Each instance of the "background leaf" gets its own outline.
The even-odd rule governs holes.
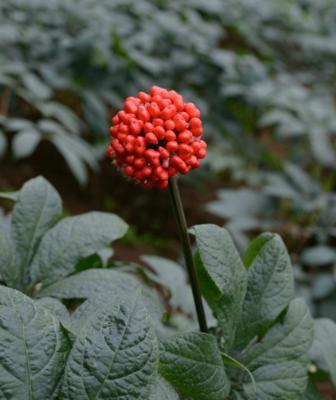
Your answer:
[[[41,139],[40,133],[34,129],[23,131],[15,134],[12,145],[14,157],[18,159],[30,156],[35,150]]]

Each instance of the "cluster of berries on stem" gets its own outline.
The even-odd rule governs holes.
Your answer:
[[[203,129],[199,109],[192,103],[185,103],[182,96],[174,91],[154,86],[150,89],[150,93],[140,92],[134,97],[128,97],[125,101],[123,110],[119,111],[112,119],[112,125],[110,129],[111,141],[107,151],[108,156],[115,160],[120,169],[129,177],[139,182],[143,187],[148,188],[156,187],[162,189],[167,188],[169,177],[179,174],[186,174],[191,170],[199,167],[201,161],[206,155],[206,143],[201,138]]]

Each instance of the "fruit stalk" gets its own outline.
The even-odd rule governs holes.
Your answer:
[[[185,261],[188,273],[193,295],[199,326],[201,332],[207,332],[207,325],[205,313],[203,305],[199,282],[196,270],[196,268],[192,252],[191,244],[182,202],[178,186],[176,177],[171,177],[169,180],[169,190],[172,202],[173,211],[175,216],[180,237],[182,244]]]

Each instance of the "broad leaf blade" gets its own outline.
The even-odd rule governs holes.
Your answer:
[[[160,372],[168,381],[181,390],[186,396],[190,396],[195,400],[223,400],[228,394],[230,390],[230,383],[226,375],[223,362],[220,353],[215,337],[202,333],[190,333],[178,335],[162,342],[160,358]]]
[[[131,296],[128,302],[116,303],[109,312],[103,311],[97,314],[91,319],[78,337],[69,356],[68,362],[66,367],[62,392],[62,399],[67,400],[90,399],[117,399],[139,400],[147,398],[157,375],[158,359],[158,347],[151,321],[138,296]]]
[[[179,400],[178,394],[176,392],[172,386],[163,378],[159,375],[158,375],[157,379],[152,388],[152,390],[150,395],[149,400]]]
[[[37,300],[36,302],[39,306],[40,305],[46,309],[60,321],[65,328],[69,331],[71,331],[71,327],[70,316],[68,311],[64,304],[60,301],[54,298],[48,297],[44,297],[42,298]]]
[[[57,221],[60,217],[62,210],[62,203],[59,195],[53,187],[43,177],[38,177],[27,182],[22,188],[12,214],[12,233],[16,248],[18,259],[18,267],[24,282],[27,278],[28,266],[33,256],[42,237]]]
[[[314,329],[315,333],[312,347],[310,351],[310,358],[315,361],[319,368],[320,368],[329,374],[334,387],[336,387],[336,324],[331,320],[323,318],[315,320],[315,324]]]
[[[308,375],[307,370],[307,359],[306,355],[310,347],[313,337],[313,322],[308,309],[305,303],[302,299],[296,299],[291,302],[287,312],[282,321],[280,321],[273,326],[260,341],[248,350],[242,362],[247,366],[252,373],[257,384],[257,400],[270,400],[282,398],[289,400],[293,400],[298,398],[304,393],[306,388]]]
[[[17,400],[38,399],[51,399],[62,375],[69,348],[69,344],[65,331],[60,325],[57,319],[47,310],[16,290],[0,287],[0,397]]]
[[[131,276],[117,271],[106,269],[89,269],[77,274],[73,275],[45,288],[45,289],[38,293],[38,297],[48,296],[60,299],[81,299],[95,297],[106,292],[122,291],[123,293],[132,292],[137,286],[137,281]]]
[[[237,344],[245,344],[255,336],[264,334],[267,329],[287,306],[294,296],[294,281],[293,272],[290,259],[285,246],[281,238],[277,235],[263,234],[255,240],[247,251],[249,261],[251,262],[248,271],[248,281],[247,290],[239,320],[239,327],[237,331]]]
[[[198,270],[202,292],[208,303],[216,315],[218,319],[219,326],[223,328],[223,334],[226,341],[225,346],[227,351],[231,347],[235,333],[238,315],[245,295],[246,289],[247,274],[244,266],[229,234],[225,229],[214,225],[199,225],[192,228],[195,234],[199,255],[197,260]]]
[[[78,216],[66,218],[60,222],[44,236],[37,252],[32,262],[31,271],[31,278],[34,283],[41,282],[46,286],[51,284],[67,276],[73,272],[76,265],[80,260],[107,246],[113,241],[121,237],[126,233],[127,225],[117,215],[100,212],[91,212]]]

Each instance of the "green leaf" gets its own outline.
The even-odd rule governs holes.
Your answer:
[[[310,379],[305,393],[300,400],[322,400],[321,394],[320,393],[314,384],[312,380],[313,379]]]
[[[31,399],[51,399],[62,375],[69,348],[68,340],[64,330],[54,316],[45,308],[35,303],[30,299],[18,291],[0,286],[0,397],[4,399],[26,400]]]
[[[125,292],[134,290],[137,286],[137,281],[132,276],[116,271],[108,269],[89,269],[59,281],[54,284],[47,287],[37,294],[40,297],[48,296],[60,299],[82,299],[94,297],[105,292],[115,292],[116,290]]]
[[[46,309],[53,315],[58,318],[58,319],[63,325],[65,327],[69,330],[71,324],[70,321],[70,316],[68,311],[64,304],[60,301],[54,298],[48,297],[43,297],[43,298],[36,300],[36,303],[42,306]]]
[[[190,286],[187,281],[186,271],[178,264],[170,260],[156,256],[149,256],[147,255],[140,258],[153,269],[155,273],[149,271],[145,273],[154,281],[165,287],[170,293],[169,304],[173,307],[181,310],[185,313],[192,316],[196,320],[197,316]]]
[[[247,274],[244,266],[229,234],[225,229],[214,225],[199,225],[192,228],[195,234],[198,251],[197,263],[201,289],[204,296],[217,317],[219,326],[223,328],[223,335],[226,341],[225,345],[226,351],[230,348],[234,339],[238,315],[245,295],[246,289]]]
[[[51,90],[38,76],[30,72],[25,72],[27,73],[22,74],[22,80],[24,85],[33,96],[39,99],[44,100],[51,96],[52,91]]]
[[[72,173],[76,178],[81,185],[84,185],[88,179],[88,175],[86,167],[84,163],[79,156],[70,149],[69,148],[63,136],[55,135],[50,138],[50,140],[55,146],[64,158],[70,169]]]
[[[0,232],[0,274],[2,278],[3,278],[7,285],[14,286],[18,279],[18,270],[14,268],[15,262],[15,257],[14,246],[8,232],[3,228]]]
[[[43,114],[48,117],[54,117],[58,119],[64,126],[72,132],[76,134],[80,132],[81,125],[81,121],[75,113],[69,108],[60,103],[51,101],[40,105],[40,109]]]
[[[294,283],[293,272],[290,259],[285,246],[282,240],[278,235],[273,234],[263,234],[256,239],[247,250],[247,258],[251,263],[248,270],[248,281],[246,294],[240,315],[237,333],[237,344],[245,344],[255,336],[264,334],[267,329],[287,306],[294,296]]]
[[[311,345],[313,337],[313,322],[308,309],[305,303],[302,299],[295,299],[290,304],[288,310],[283,319],[276,323],[259,342],[249,348],[244,357],[242,362],[252,373],[257,384],[257,400],[267,400],[280,399],[293,400],[299,398],[305,391],[307,383],[308,374],[307,369],[307,359],[306,355]],[[251,384],[245,384],[246,392]]]
[[[274,237],[274,235],[270,233],[264,233],[253,240],[247,249],[244,255],[244,265],[248,268],[249,268],[256,257],[260,253],[261,249],[265,246],[266,243]]]
[[[39,132],[32,128],[29,130],[19,132],[15,134],[12,144],[12,146],[14,157],[18,159],[30,156],[34,151],[41,140],[41,136]]]
[[[243,370],[249,377],[251,381],[253,393],[252,391],[249,396],[251,400],[255,398],[256,394],[256,383],[254,378],[252,374],[248,368],[236,359],[225,353],[221,352],[224,364],[227,365]]]
[[[88,323],[77,338],[71,351],[65,371],[62,395],[62,400],[99,399],[118,400],[124,398],[130,400],[147,398],[157,375],[158,361],[158,346],[150,318],[138,296],[130,295],[128,301],[119,304],[116,302],[109,312],[105,310],[95,315]]]
[[[172,386],[163,378],[159,375],[158,375],[157,379],[154,384],[153,386],[148,400],[179,400],[178,394],[176,392]]]
[[[20,191],[16,191],[14,192],[0,192],[0,198],[7,199],[5,200],[10,200],[16,202],[18,200]]]
[[[12,214],[12,234],[15,244],[17,255],[19,260],[18,265],[19,272],[22,276],[22,281],[26,283],[28,271],[27,268],[30,263],[42,237],[57,221],[60,217],[62,210],[62,202],[60,196],[50,183],[42,177],[38,177],[27,182],[22,188]]]
[[[323,370],[329,374],[334,387],[336,387],[336,324],[331,320],[323,318],[315,320],[314,333],[315,333],[312,347],[310,351],[310,358],[317,364],[319,368]]]
[[[195,400],[223,400],[228,394],[230,390],[230,383],[226,375],[223,362],[220,353],[215,337],[207,334],[197,332],[177,335],[162,342],[160,358],[160,372],[169,382],[181,390],[186,396],[190,396]]]
[[[34,283],[41,282],[46,286],[51,284],[65,277],[73,272],[77,263],[82,259],[94,253],[100,249],[107,246],[113,241],[123,236],[127,230],[127,224],[114,214],[99,212],[91,212],[86,214],[78,216],[66,218],[61,221],[43,237],[40,245],[31,265],[31,278]]]

